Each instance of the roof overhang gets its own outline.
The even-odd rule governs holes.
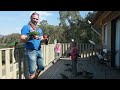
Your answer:
[[[112,13],[112,11],[98,11],[95,16],[91,22],[93,23],[90,23],[94,26],[98,27],[102,27],[100,26],[104,24],[103,21],[108,15]]]

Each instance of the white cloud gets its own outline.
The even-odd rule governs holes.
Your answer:
[[[45,20],[46,20],[46,17],[50,16],[54,15],[53,14],[47,11],[32,11],[30,14],[31,17],[31,14],[35,12],[39,14],[40,16],[40,21]]]

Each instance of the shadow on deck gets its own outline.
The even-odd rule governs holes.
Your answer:
[[[41,73],[39,77],[39,79],[120,79],[120,71],[112,68],[105,65],[100,64],[95,62],[94,60],[90,60],[89,58],[85,59],[82,59],[78,60],[77,67],[78,71],[77,69],[78,73],[77,76],[72,76],[71,64],[71,60],[68,58],[61,58],[61,59],[57,61],[53,64],[52,63],[46,67],[44,71],[42,72]]]

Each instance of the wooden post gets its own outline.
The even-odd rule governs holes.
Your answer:
[[[19,55],[19,62],[18,60],[19,68],[19,79],[22,79],[22,75],[21,68],[21,53],[20,51],[18,57]]]
[[[5,65],[6,75],[6,79],[10,79],[10,50],[8,49],[6,49],[5,54]]]
[[[64,42],[62,45],[62,55],[64,58]]]
[[[49,46],[46,45],[45,48],[45,53],[46,61],[46,65],[50,64],[49,63],[49,56],[50,52],[49,54],[50,50],[49,52]]]
[[[24,74],[23,74],[25,79],[28,79],[29,75],[28,70],[28,64],[26,59],[25,50],[24,48],[24,52],[23,63],[23,70]],[[21,75],[21,77],[22,77],[22,76]]]
[[[84,53],[85,55],[85,44],[83,42],[83,58],[85,58]]]
[[[67,44],[65,44],[65,59],[67,56]]]
[[[16,79],[17,75],[16,72],[17,74],[16,69],[16,65],[14,55],[14,49],[12,49],[12,57],[13,61],[12,59],[13,72],[13,79]]]
[[[2,51],[0,49],[0,80],[2,77]]]

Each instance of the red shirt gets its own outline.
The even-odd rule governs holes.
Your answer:
[[[71,59],[74,60],[78,52],[78,51],[77,47],[72,47],[70,54],[71,54]]]

